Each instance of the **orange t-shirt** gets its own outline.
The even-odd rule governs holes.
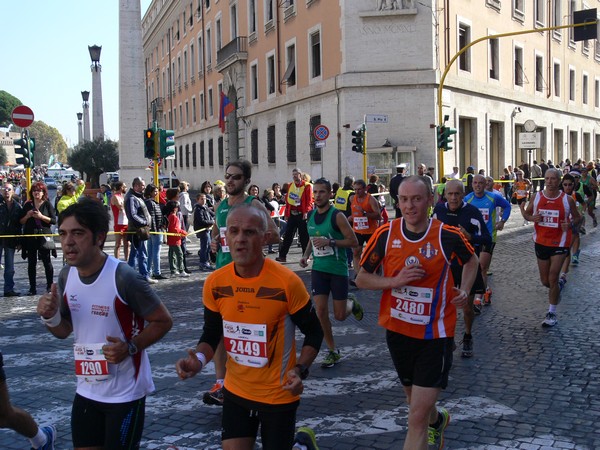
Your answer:
[[[454,280],[450,268],[450,261],[456,257],[461,265],[470,259],[474,252],[473,248],[464,237],[458,228],[445,225],[437,219],[430,219],[429,228],[422,237],[414,241],[409,239],[402,230],[403,218],[379,227],[368,243],[361,260],[361,267],[368,272],[373,273],[382,265],[384,277],[394,277],[403,267],[419,263],[427,274],[421,279],[400,288],[384,290],[380,301],[379,325],[391,331],[407,336],[419,339],[431,339],[453,337],[455,332],[456,316],[456,307],[452,304]]]
[[[572,233],[570,226],[564,231],[561,224],[568,218],[571,213],[568,201],[568,197],[563,191],[554,199],[547,198],[541,190],[535,197],[534,201],[533,214],[542,214],[543,221],[534,223],[534,241],[538,244],[550,247],[570,247],[571,243]]]
[[[351,202],[352,222],[354,232],[360,234],[373,234],[379,225],[378,219],[371,219],[366,216],[365,213],[372,213],[374,211],[370,203],[371,195],[367,193],[361,202],[358,200],[358,196],[354,195]]]
[[[203,300],[205,307],[220,314],[223,320],[223,338],[228,357],[226,365],[227,370],[224,385],[228,391],[240,397],[253,401],[271,404],[286,404],[299,400],[300,396],[295,396],[282,388],[287,379],[287,374],[296,364],[295,326],[290,317],[304,307],[311,299],[301,279],[292,271],[270,259],[265,259],[263,268],[259,276],[254,278],[242,278],[236,275],[233,262],[210,274],[205,283],[203,291]]]

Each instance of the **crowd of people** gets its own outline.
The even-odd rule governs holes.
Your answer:
[[[20,249],[28,262],[29,295],[37,295],[36,266],[41,259],[47,280],[36,310],[51,334],[62,339],[74,334],[77,389],[72,415],[72,436],[74,448],[140,448],[146,396],[154,390],[146,349],[166,335],[174,321],[151,285],[172,277],[189,277],[193,267],[187,245],[192,234],[200,240],[197,268],[208,274],[203,286],[204,325],[198,340],[174,366],[180,379],[193,378],[212,360],[215,367],[215,384],[201,395],[205,403],[222,407],[222,441],[224,449],[253,449],[259,431],[264,449],[317,450],[316,434],[307,427],[296,428],[296,415],[306,379],[324,341],[327,347],[320,367],[328,369],[344,361],[332,332],[329,303],[332,298],[334,320],[363,319],[364,309],[351,288],[381,291],[379,323],[386,331],[386,343],[410,408],[404,449],[442,448],[451,413],[436,404],[441,390],[448,386],[458,311],[462,311],[465,331],[461,343],[461,357],[473,358],[475,316],[492,303],[489,267],[498,236],[516,204],[524,221],[533,223],[535,248],[541,283],[548,288],[548,308],[542,327],[557,326],[557,309],[570,265],[577,265],[586,213],[596,227],[595,207],[597,167],[580,161],[552,168],[548,163],[507,167],[508,178],[495,180],[469,165],[462,177],[457,167],[438,184],[432,168],[420,163],[414,176],[406,174],[406,165],[398,165],[388,187],[396,217],[389,219],[383,193],[388,192],[375,175],[366,180],[345,176],[342,186],[323,178],[313,180],[298,167],[291,172],[291,182],[262,189],[252,182],[252,165],[243,159],[227,164],[222,181],[204,181],[192,202],[189,183],[182,181],[177,188],[164,188],[135,177],[129,188],[123,180],[101,188],[96,199],[82,198],[83,182],[67,183],[55,208],[49,201],[44,182],[32,183],[28,201],[21,204],[11,183],[4,183],[0,208],[5,296],[18,296],[14,283],[14,253]],[[0,353],[0,423],[28,437],[34,449],[53,448],[56,432],[53,426],[39,427],[27,412],[11,405]],[[301,252],[300,267],[312,269],[309,287],[287,266],[287,257],[296,237]],[[65,264],[55,280],[50,258],[57,251],[46,237],[56,225]],[[110,256],[103,250],[111,222],[115,240],[114,253]],[[170,277],[161,272],[161,247],[166,244]],[[305,336],[300,348],[296,350],[295,328]]]

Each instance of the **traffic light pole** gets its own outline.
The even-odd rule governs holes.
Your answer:
[[[158,187],[159,183],[159,162],[160,156],[158,151],[159,147],[160,134],[158,131],[158,125],[156,121],[153,122],[154,138],[153,136],[154,141],[154,145],[155,151],[153,161],[154,162],[153,167],[153,184]],[[155,200],[159,203],[159,196],[158,192]]]
[[[32,166],[30,147],[29,130],[26,128],[24,132],[24,138],[27,143],[27,151],[29,155],[30,160],[30,164],[28,164],[25,170],[26,181],[27,187],[27,196],[28,200],[32,200],[31,195],[31,164]]]
[[[362,150],[363,158],[363,180],[367,183],[368,183],[367,176],[367,137],[366,114],[365,116],[364,114],[362,128],[363,126],[363,152]]]
[[[597,25],[599,21],[595,21],[587,22],[549,27],[539,28],[514,32],[491,35],[485,36],[475,40],[464,47],[460,51],[456,53],[445,68],[441,78],[437,93],[438,111],[438,123],[441,127],[443,123],[443,112],[442,95],[445,79],[453,63],[464,53],[473,46],[483,41],[500,38],[555,30],[587,26],[592,25]],[[444,166],[444,148],[438,148],[438,166],[439,168],[438,175],[440,182],[445,173]]]

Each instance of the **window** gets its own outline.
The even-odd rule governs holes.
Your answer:
[[[321,161],[321,148],[317,148],[315,145],[316,140],[314,136],[314,131],[317,126],[321,123],[321,115],[315,115],[310,118],[309,126],[310,138],[310,156],[311,162],[316,162]]]
[[[197,120],[196,107],[196,97],[192,98],[192,120],[194,124],[195,124]]]
[[[191,54],[190,61],[190,76],[192,81],[194,80],[195,76],[195,58],[194,45],[193,42],[190,46],[190,56]]]
[[[594,105],[597,109],[598,108],[600,107],[600,80],[596,79],[594,83]]]
[[[267,129],[267,159],[268,163],[276,163],[276,156],[275,133],[275,125],[270,125]]]
[[[577,9],[575,0],[566,0],[569,1],[568,21],[568,24],[573,24],[573,15],[575,10]],[[574,28],[568,28],[569,32],[569,45],[573,47],[575,46],[574,35]]]
[[[490,39],[489,42],[489,77],[492,79],[499,80],[499,39]]]
[[[251,99],[253,100],[257,100],[258,98],[258,77],[257,66],[255,62],[251,67],[251,75],[250,79],[251,87]]]
[[[200,144],[200,166],[203,167],[205,166],[205,145],[204,141],[201,141]]]
[[[212,64],[212,47],[211,30],[207,28],[206,37],[206,43],[207,47],[206,51],[207,63],[207,69],[211,69],[210,68]]]
[[[296,163],[296,121],[294,120],[292,121],[288,121],[286,125],[286,133],[287,163]]]
[[[459,42],[459,50],[465,47],[470,44],[471,40],[471,27],[465,24],[460,23],[458,32],[459,34],[458,38]],[[471,72],[471,65],[470,50],[471,49],[467,50],[459,56],[459,66],[460,70]]]
[[[513,9],[512,13],[514,18],[522,22],[523,22],[525,17],[524,12],[524,0],[512,0],[513,4]]]
[[[544,26],[545,24],[545,2],[548,0],[535,0],[534,10],[535,18],[535,25],[540,26]]]
[[[181,58],[179,55],[177,58],[177,86],[180,90],[181,88],[181,76],[182,72],[181,67]]]
[[[197,149],[195,141],[192,145],[192,164],[193,168],[196,168],[197,166]]]
[[[224,164],[224,140],[222,136],[218,136],[218,162],[219,166],[223,166]]]
[[[267,91],[269,95],[275,93],[275,62],[274,55],[267,56]]]
[[[536,55],[535,60],[536,75],[535,82],[535,90],[538,92],[543,92],[544,88],[544,83],[543,72],[544,68],[543,63],[543,57],[539,55]]]
[[[185,103],[185,111],[186,121],[186,125],[188,128],[190,124],[189,115],[189,104],[187,100]]]
[[[188,62],[187,51],[188,50],[184,51],[184,81],[185,85],[187,85],[188,79]]]
[[[205,108],[205,104],[204,93],[200,93],[200,119],[203,120],[206,118]]]
[[[310,57],[311,65],[310,70],[311,78],[315,78],[321,76],[321,53],[320,30],[310,34],[310,50],[311,54]]]
[[[560,97],[561,87],[561,68],[559,63],[554,63],[553,68],[553,74],[554,96],[556,97]]]
[[[186,17],[186,13],[187,12],[183,11],[183,30],[184,36],[187,32],[187,28],[186,26],[187,24]]]
[[[233,40],[238,37],[237,16],[237,5],[235,4],[230,7],[230,17],[231,25],[230,23],[231,36],[231,40]]]
[[[575,70],[571,69],[569,71],[569,100],[571,101],[575,101]]]
[[[254,164],[258,164],[258,128],[257,130],[256,128],[251,130],[251,163]]]
[[[583,74],[582,83],[582,103],[586,105],[588,104],[588,76],[587,74]]]
[[[275,0],[265,0],[265,24],[266,24],[274,19],[274,8],[273,1]]]
[[[203,72],[204,64],[204,58],[203,54],[204,54],[202,41],[202,37],[198,37],[198,56],[197,54],[198,62],[198,68],[199,74]]]
[[[282,79],[282,83],[284,83],[290,86],[294,86],[296,83],[295,58],[295,45],[291,43],[286,49],[286,62],[287,66],[286,70]]]
[[[176,129],[177,127],[177,110],[175,107],[173,110],[173,115],[174,121],[173,119],[174,128],[172,129]]]
[[[182,169],[183,167],[183,146],[180,145],[179,148],[179,165]]]
[[[208,163],[210,167],[213,167],[214,165],[214,154],[213,143],[213,139],[209,139],[208,144]]]
[[[180,128],[183,128],[184,126],[183,106],[180,103],[179,108],[179,112],[180,124]]]
[[[562,0],[553,0],[552,9],[553,7],[552,14],[552,23],[551,21],[552,26],[558,26],[562,24]],[[553,30],[554,34],[560,35],[562,34],[561,30]]]
[[[257,29],[257,25],[256,4],[256,0],[249,0],[249,30],[250,34],[256,33]]]
[[[208,115],[209,117],[213,117],[214,112],[213,105],[213,92],[212,88],[209,88],[208,91]]]
[[[515,86],[521,86],[522,88],[524,82],[523,77],[523,49],[515,46],[514,53],[514,82]]]
[[[216,43],[216,49],[217,51],[221,49],[222,47],[222,39],[221,24],[221,20],[217,18],[216,23],[216,37],[215,35]]]
[[[189,144],[186,144],[185,149],[185,167],[188,168],[189,168],[190,164],[190,153]]]

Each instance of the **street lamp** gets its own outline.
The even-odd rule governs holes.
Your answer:
[[[82,123],[83,113],[79,112],[77,113],[78,125],[78,144],[80,145],[83,141],[83,132]]]
[[[82,91],[81,93],[83,101],[83,141],[90,141],[90,128],[89,105],[89,101],[90,91]]]
[[[93,68],[97,71],[101,68],[100,63],[100,56],[102,47],[100,46],[95,45],[91,46],[88,46],[89,53],[92,61],[92,68]]]

